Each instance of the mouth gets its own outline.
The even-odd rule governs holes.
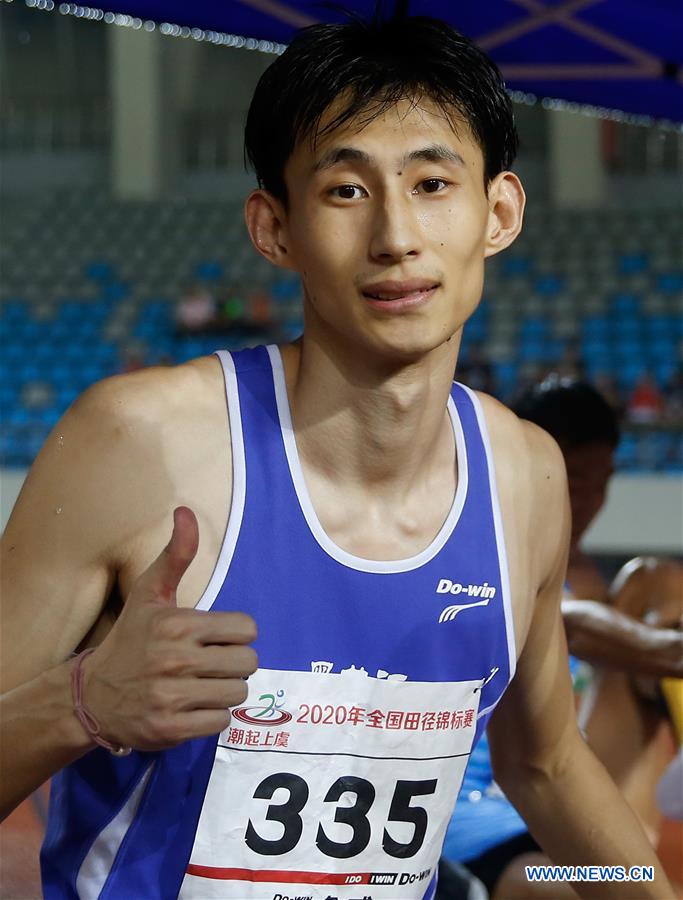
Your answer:
[[[436,282],[418,279],[408,281],[398,282],[383,282],[365,286],[361,290],[362,295],[373,308],[384,311],[396,312],[422,305],[428,301],[440,285]]]
[[[429,281],[424,279],[414,279],[403,281],[393,281],[381,282],[361,288],[361,294],[370,299],[389,302],[411,298],[431,292],[439,286],[438,282]]]

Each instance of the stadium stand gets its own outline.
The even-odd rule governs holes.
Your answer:
[[[0,434],[0,461],[7,466],[28,466],[64,409],[92,382],[126,369],[134,355],[145,365],[181,362],[225,345],[233,349],[267,340],[295,338],[302,326],[300,287],[292,277],[269,266],[250,248],[243,223],[241,202],[174,200],[161,203],[116,202],[105,193],[71,191],[5,210],[0,261],[0,408],[4,425]],[[484,300],[464,331],[462,355],[465,362],[474,345],[484,348],[492,370],[494,392],[506,402],[529,380],[566,365],[596,382],[613,384],[620,406],[627,408],[629,395],[644,374],[650,374],[664,399],[663,413],[645,427],[627,421],[617,459],[620,470],[683,471],[681,368],[683,357],[683,212],[555,212],[534,208],[527,216],[524,233],[510,251],[488,262]],[[245,310],[229,329],[214,334],[182,335],[175,330],[174,304],[188,283],[205,284],[229,305]],[[266,293],[272,319],[249,315],[256,297]]]

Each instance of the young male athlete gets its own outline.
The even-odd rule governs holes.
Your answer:
[[[245,141],[261,186],[246,200],[247,225],[254,245],[271,263],[300,273],[305,297],[305,336],[291,345],[250,350],[109,380],[88,391],[64,417],[34,465],[5,534],[3,804],[5,811],[55,771],[42,868],[45,897],[169,898],[432,898],[442,840],[470,749],[496,708],[490,732],[497,777],[557,863],[655,866],[656,861],[635,819],[576,729],[559,602],[564,575],[569,520],[562,458],[551,440],[494,402],[451,384],[463,325],[480,300],[485,259],[509,246],[520,230],[524,203],[522,184],[509,170],[517,146],[510,105],[497,69],[470,42],[437,20],[414,18],[305,29],[261,79],[250,110]],[[586,884],[586,896],[668,897],[668,884],[658,870],[653,883]]]

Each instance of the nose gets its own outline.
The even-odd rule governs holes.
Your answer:
[[[418,256],[422,247],[422,240],[420,224],[408,198],[388,193],[378,205],[373,218],[370,245],[370,254],[373,260],[384,263],[394,263],[412,256]]]

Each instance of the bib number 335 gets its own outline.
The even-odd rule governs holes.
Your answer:
[[[259,783],[253,795],[255,800],[272,800],[276,791],[283,788],[289,793],[283,803],[269,803],[265,816],[266,820],[281,823],[283,834],[276,840],[263,837],[250,818],[245,833],[245,842],[253,852],[267,856],[278,856],[292,851],[300,841],[304,826],[302,813],[309,800],[310,791],[307,782],[299,775],[285,772],[272,774]],[[323,798],[323,803],[337,803],[333,821],[351,828],[349,840],[342,842],[331,838],[319,821],[316,836],[316,845],[324,855],[338,859],[349,859],[362,853],[370,843],[372,830],[368,814],[375,801],[376,791],[372,783],[364,778],[348,775],[337,778]],[[382,840],[382,848],[388,856],[404,859],[416,855],[423,844],[428,825],[428,814],[424,807],[410,804],[413,798],[435,794],[438,779],[416,781],[400,780],[396,781]],[[390,823],[407,823],[413,826],[412,838],[406,842],[399,841],[391,834]],[[352,803],[338,803],[344,794],[356,796]]]

